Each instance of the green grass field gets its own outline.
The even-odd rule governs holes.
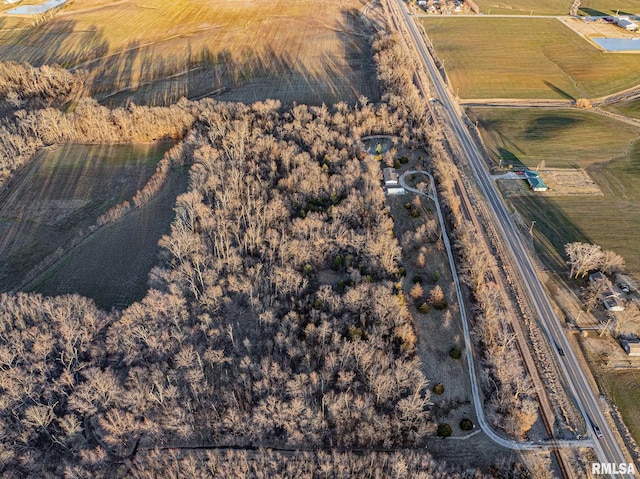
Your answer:
[[[608,371],[600,376],[605,384],[605,388],[609,391],[624,419],[625,423],[636,442],[640,441],[640,414],[638,414],[638,403],[637,399],[640,395],[640,375],[639,371],[630,370],[626,371],[616,371],[614,372]]]
[[[583,0],[581,5],[580,14],[585,15],[612,15],[619,11],[620,14],[640,14],[640,3],[636,0]]]
[[[479,119],[480,132],[494,162],[502,155],[506,162],[534,167],[542,160],[550,167],[583,167],[602,190],[605,196],[552,196],[532,194],[524,189],[508,193],[508,200],[517,210],[527,224],[535,220],[536,246],[547,266],[561,269],[564,244],[573,241],[586,241],[599,244],[622,255],[632,273],[640,274],[640,222],[637,215],[640,210],[640,129],[586,111],[562,109],[529,109],[475,108],[471,113],[471,119]]]
[[[532,13],[535,15],[567,15],[571,4],[571,0],[477,0],[481,13],[487,14],[500,15],[510,14],[517,15],[528,15]]]
[[[565,244],[574,241],[581,241],[599,244],[604,248],[614,250],[624,257],[629,271],[636,275],[640,274],[640,226],[637,213],[640,206],[640,201],[623,199],[614,196],[562,197],[548,197],[531,195],[511,196],[509,201],[528,224],[535,220],[536,248],[543,260],[549,267],[562,270],[564,268],[562,260]],[[640,188],[640,179],[637,175],[632,182]]]
[[[550,109],[472,108],[468,110],[470,120],[478,122],[479,130],[492,157],[497,162],[501,156],[504,165],[524,166],[536,167],[541,161],[545,161],[547,167],[585,167],[593,163],[607,161],[623,156],[630,143],[637,138],[639,133],[637,128],[604,116],[577,109]]]
[[[638,99],[628,102],[620,103],[606,107],[606,109],[623,114],[624,115],[640,119],[640,99]]]
[[[486,14],[503,15],[507,14],[520,15],[567,15],[572,4],[572,0],[477,0],[482,13]],[[582,15],[606,15],[615,14],[618,9],[622,12],[633,13],[640,13],[640,6],[636,0],[583,0],[582,7],[579,12]]]
[[[554,19],[500,18],[420,18],[428,35],[432,41],[438,57],[443,60],[454,91],[459,91],[460,98],[527,98],[570,99],[598,97],[640,84],[640,55],[628,54],[607,54],[597,49],[559,21]]]
[[[188,179],[188,169],[171,172],[168,180],[156,197],[143,207],[132,212],[116,223],[102,228],[64,257],[56,266],[46,273],[31,290],[47,295],[56,295],[76,293],[93,299],[99,307],[109,311],[112,306],[123,308],[144,297],[148,288],[148,274],[152,267],[157,264],[159,249],[158,242],[162,235],[169,233],[171,222],[174,216],[173,209],[176,197],[186,190]]]
[[[156,165],[171,143],[138,145],[66,145],[41,151],[25,168],[14,176],[0,196],[0,290],[8,290],[20,283],[21,278],[34,266],[61,246],[66,244],[77,235],[80,229],[85,229],[94,224],[97,217],[115,204],[131,199],[137,190],[142,188],[155,170]]]

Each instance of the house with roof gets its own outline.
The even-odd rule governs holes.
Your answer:
[[[614,290],[610,281],[602,272],[599,271],[594,273],[589,276],[589,280],[600,292],[600,299],[606,309],[611,312],[622,311],[625,309],[624,303],[619,296]]]
[[[630,356],[640,356],[640,339],[637,337],[626,339],[620,339],[621,345],[629,357]]]
[[[395,169],[390,167],[386,167],[383,171],[384,185],[387,187],[399,187],[399,176]]]

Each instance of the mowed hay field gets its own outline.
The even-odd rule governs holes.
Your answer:
[[[331,103],[344,100],[353,103],[360,94],[376,100],[379,96],[368,38],[372,30],[359,14],[364,0],[330,0],[323,2],[308,0],[257,0],[250,2],[234,0],[213,0],[206,2],[191,0],[172,1],[164,0],[122,1],[85,0],[67,5],[50,20],[38,26],[31,26],[32,19],[0,16],[0,56],[3,60],[27,61],[34,65],[58,64],[71,69],[82,68],[92,72],[91,93],[106,103],[119,104],[129,100],[142,104],[169,104],[183,96],[194,99],[227,91],[226,99],[251,101],[277,97],[287,102]],[[244,87],[240,95],[232,96],[236,87]]]
[[[475,108],[470,117],[479,119],[480,133],[495,163],[501,154],[513,164],[535,167],[543,160],[549,167],[583,167],[600,188],[604,196],[563,196],[557,191],[552,195],[530,193],[525,187],[513,188],[510,180],[500,183],[507,199],[521,215],[524,224],[529,225],[535,220],[536,245],[548,267],[563,269],[562,259],[565,243],[573,241],[586,241],[599,244],[622,255],[631,273],[640,274],[640,222],[637,215],[640,210],[640,129],[585,111],[562,109],[531,109]],[[544,180],[544,168],[541,174]]]
[[[571,0],[478,0],[477,2],[480,7],[482,13],[487,14],[540,15],[568,15],[572,2]],[[615,14],[618,9],[622,12],[635,13],[640,12],[640,6],[636,0],[583,0],[579,13],[583,15],[596,15],[600,14],[605,15]]]
[[[66,145],[41,151],[26,168],[15,175],[0,195],[0,290],[5,291],[17,286],[27,272],[60,247],[67,245],[81,230],[93,225],[99,215],[118,203],[132,198],[136,191],[144,186],[155,170],[157,163],[171,143],[142,145]]]
[[[103,227],[68,253],[52,268],[35,281],[28,290],[48,295],[56,295],[76,293],[94,300],[99,307],[109,310],[113,307],[123,308],[143,298],[147,292],[149,271],[158,263],[159,246],[158,242],[162,236],[170,232],[170,224],[174,217],[173,207],[177,196],[186,190],[188,181],[188,169],[184,169],[171,172],[166,183],[151,201],[139,209],[136,209],[116,223]]]
[[[640,83],[640,54],[608,54],[599,50],[556,19],[496,18],[485,16],[470,18],[420,18],[439,58],[443,60],[454,91],[459,91],[460,98],[509,98],[570,99],[598,97],[632,87]]]

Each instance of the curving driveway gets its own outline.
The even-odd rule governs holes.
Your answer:
[[[569,448],[593,446],[592,439],[573,440],[524,441],[520,442],[501,436],[494,431],[488,423],[485,416],[476,373],[468,318],[457,272],[451,245],[445,226],[444,220],[435,188],[435,183],[431,174],[427,172],[411,170],[404,173],[399,177],[399,183],[406,190],[429,198],[434,202],[438,216],[444,244],[446,249],[458,301],[464,334],[466,358],[469,366],[473,401],[480,428],[494,442],[506,448],[518,450],[544,450],[558,448]],[[411,187],[406,184],[405,175],[421,175],[427,176],[429,180],[429,192],[427,193]]]

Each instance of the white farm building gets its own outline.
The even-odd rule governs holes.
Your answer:
[[[387,195],[401,195],[405,193],[405,189],[400,186],[399,181],[399,176],[395,169],[390,167],[388,167],[383,169],[384,184],[386,191]]]
[[[616,22],[619,27],[624,29],[628,31],[637,31],[639,27],[636,23],[632,21],[627,17],[618,17],[616,21]]]

